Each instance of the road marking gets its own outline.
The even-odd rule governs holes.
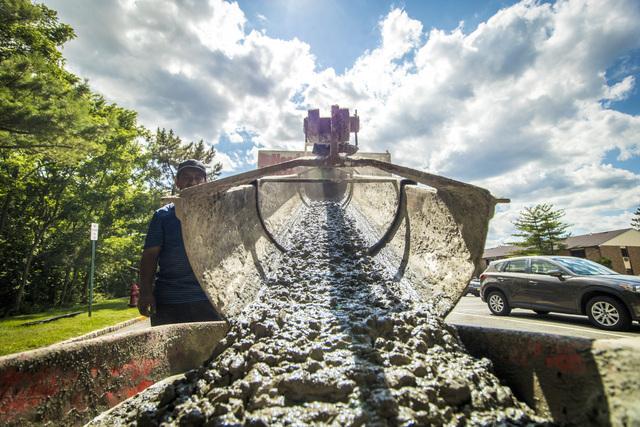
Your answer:
[[[587,329],[583,328],[579,328],[557,325],[546,322],[544,322],[544,326],[548,326],[557,328],[577,331],[585,333],[587,332],[590,333],[608,335],[617,337],[628,338],[628,335],[623,335],[609,332],[605,332],[598,330]],[[522,323],[524,324],[541,326],[541,322],[532,322],[515,319],[506,317],[502,317],[501,320],[504,320],[517,323]],[[451,314],[457,313],[468,316],[473,316],[486,318],[494,320],[498,320],[496,316],[486,315],[482,315],[470,313],[466,313],[461,310]]]

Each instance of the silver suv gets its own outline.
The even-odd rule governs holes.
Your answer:
[[[633,320],[640,321],[640,277],[620,274],[599,264],[582,258],[558,256],[527,256],[495,261],[482,273],[480,295],[494,315],[507,316],[514,307],[534,310],[538,315],[545,315],[552,312],[587,315],[593,325],[602,329],[615,330],[627,330]]]

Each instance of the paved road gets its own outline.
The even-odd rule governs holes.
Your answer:
[[[586,316],[577,316],[551,313],[545,317],[539,316],[530,310],[514,309],[508,317],[493,316],[487,306],[480,298],[468,295],[462,298],[458,304],[445,320],[450,324],[471,325],[516,330],[548,333],[552,334],[595,339],[611,339],[631,337],[640,338],[640,325],[635,321],[630,331],[622,332],[613,332],[601,330],[592,327]]]
[[[630,337],[640,338],[640,326],[636,321],[633,325],[631,330],[627,332],[611,332],[593,328],[585,316],[576,316],[552,313],[545,317],[538,316],[533,311],[521,309],[514,309],[509,317],[501,317],[492,315],[486,304],[481,301],[479,297],[465,296],[447,318],[447,322],[451,324],[470,325],[516,330],[549,333],[553,334],[594,339],[612,339]],[[151,326],[148,318],[115,332],[119,333],[145,329]]]

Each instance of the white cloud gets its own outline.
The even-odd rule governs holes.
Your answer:
[[[364,151],[390,151],[395,162],[484,186],[498,196],[512,198],[513,204],[501,207],[492,223],[489,244],[511,240],[512,222],[522,207],[546,201],[566,210],[567,218],[580,233],[627,226],[631,213],[640,202],[637,192],[640,175],[602,163],[608,152],[619,149],[619,161],[640,156],[640,117],[608,109],[611,102],[624,99],[635,89],[635,79],[623,69],[617,70],[616,83],[608,83],[605,72],[619,59],[640,46],[640,3],[633,0],[559,0],[555,5],[527,0],[501,11],[468,33],[461,25],[450,32],[434,29],[425,34],[422,24],[400,9],[393,9],[379,22],[380,46],[363,53],[345,73],[339,75],[331,68],[319,70],[309,45],[297,40],[281,40],[268,37],[264,32],[244,30],[247,19],[237,4],[216,0],[176,5],[171,1],[94,2],[91,9],[82,1],[52,0],[47,3],[61,12],[62,19],[74,26],[79,36],[64,49],[70,67],[112,100],[139,112],[141,121],[149,127],[171,127],[185,139],[202,138],[215,144],[221,135],[228,135],[232,142],[242,142],[238,130],[251,134],[253,142],[267,148],[302,148],[302,121],[307,107],[320,107],[325,113],[335,103],[358,110],[362,127],[359,139]],[[246,153],[218,153],[227,170],[235,170],[255,160],[255,145]]]
[[[230,3],[223,0],[209,0],[209,9],[207,13],[188,22],[187,27],[196,34],[201,43],[208,48],[213,51],[219,50],[232,57],[241,47],[240,43],[244,37],[244,25],[246,21],[244,14],[236,2]]]
[[[626,98],[635,86],[635,79],[632,75],[626,77],[620,82],[612,86],[608,86],[604,89],[606,94],[604,98],[608,100],[622,100]]]
[[[381,50],[388,59],[393,59],[400,58],[411,49],[417,46],[420,41],[422,34],[422,25],[419,21],[410,19],[406,12],[400,9],[393,9],[380,24],[380,28],[382,39],[382,45]]]
[[[239,165],[238,161],[231,158],[228,154],[218,151],[216,154],[216,158],[222,165],[222,172],[228,173],[232,172],[237,169]]]

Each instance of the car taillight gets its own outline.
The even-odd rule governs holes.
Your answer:
[[[480,281],[484,280],[486,277],[486,275],[485,274],[481,274],[480,277]]]

